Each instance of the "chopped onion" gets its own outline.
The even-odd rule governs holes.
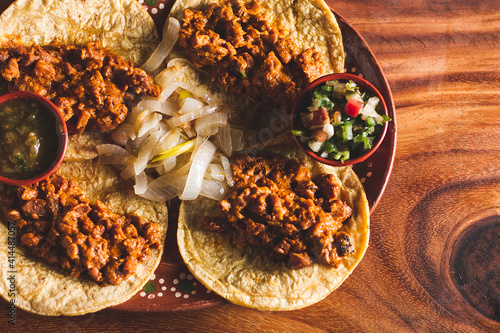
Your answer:
[[[192,163],[186,182],[186,184],[182,193],[179,197],[182,200],[193,200],[197,198],[200,193],[202,185],[203,178],[206,171],[213,158],[216,151],[216,148],[214,144],[207,140],[199,146],[194,155],[192,159]]]
[[[150,57],[141,68],[147,72],[151,72],[157,69],[168,55],[171,51],[177,40],[179,35],[180,23],[174,17],[170,17],[167,24],[164,25],[163,30],[163,35],[162,40]]]

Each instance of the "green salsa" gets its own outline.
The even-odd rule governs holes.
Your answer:
[[[18,98],[8,100],[0,105],[0,176],[12,179],[29,179],[41,174],[49,169],[56,161],[60,143],[62,142],[56,118],[50,110],[40,103],[27,98]]]

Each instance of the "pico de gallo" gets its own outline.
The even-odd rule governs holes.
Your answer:
[[[393,120],[388,116],[380,113],[380,99],[367,91],[361,91],[360,87],[353,81],[341,82],[337,80],[332,80],[315,87],[306,98],[306,106],[300,114],[300,122],[292,132],[305,145],[312,151],[323,158],[344,162],[346,160],[361,156],[372,148],[383,129],[385,122]]]

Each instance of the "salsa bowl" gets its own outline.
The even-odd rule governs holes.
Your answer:
[[[314,81],[299,94],[293,106],[291,116],[291,125],[295,140],[299,146],[306,154],[320,162],[333,166],[348,166],[364,161],[374,153],[380,145],[385,137],[390,119],[385,101],[380,92],[366,80],[359,76],[346,73],[336,73],[323,76]]]
[[[63,159],[67,148],[68,140],[68,133],[66,123],[59,109],[46,98],[36,93],[21,91],[17,91],[0,96],[0,154],[2,158],[0,162],[0,182],[10,185],[27,185],[38,182],[48,177],[57,170]]]

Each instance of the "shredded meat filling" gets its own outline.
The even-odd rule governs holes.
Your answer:
[[[43,95],[53,102],[62,112],[69,128],[73,132],[80,133],[86,129],[108,132],[124,121],[128,112],[127,103],[136,101],[139,96],[147,95],[158,97],[161,89],[154,84],[152,76],[104,48],[97,42],[91,42],[81,46],[52,44],[47,46],[26,47],[22,46],[0,49],[0,85],[3,91],[30,91]]]
[[[245,95],[253,100],[262,108],[289,108],[302,88],[321,75],[324,64],[320,53],[316,52],[314,47],[301,52],[292,39],[286,37],[286,32],[271,26],[257,2],[244,4],[239,0],[233,0],[220,4],[213,4],[203,11],[185,9],[179,37],[179,44],[193,64],[208,71],[214,81],[218,82],[228,92]]]
[[[50,178],[35,184],[10,189],[11,193],[3,198],[3,204],[8,220],[16,223],[21,244],[26,247],[35,255],[42,258],[49,263],[69,271],[72,276],[77,277],[86,272],[93,280],[103,285],[118,285],[136,271],[137,262],[143,262],[151,253],[152,248],[161,248],[161,235],[157,224],[149,222],[133,214],[113,214],[101,201],[91,204],[87,196],[76,186],[75,182],[54,173]]]
[[[353,246],[350,236],[342,230],[343,223],[352,215],[352,209],[344,202],[340,200],[340,185],[335,177],[329,174],[322,174],[312,178],[309,169],[301,162],[280,156],[271,159],[241,155],[232,162],[233,179],[235,183],[224,200],[219,203],[223,215],[216,217],[204,217],[199,221],[205,230],[216,232],[230,232],[235,246],[240,248],[249,247],[259,248],[274,260],[283,261],[292,269],[306,268],[316,262],[335,266],[339,264],[342,256],[353,252]]]

